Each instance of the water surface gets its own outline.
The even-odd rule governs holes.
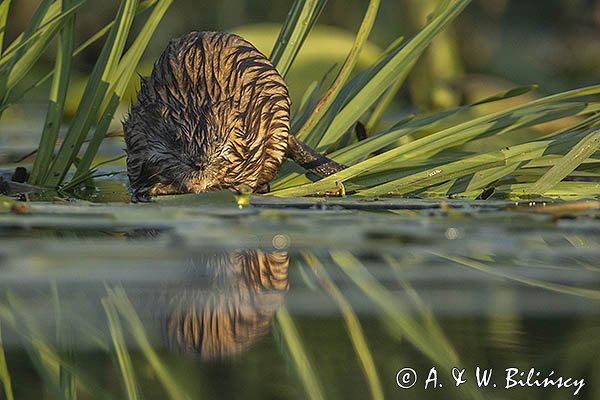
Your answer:
[[[578,386],[527,387],[527,375],[533,367],[531,382],[560,377],[585,382],[575,397],[593,400],[600,397],[600,306],[600,222],[597,211],[561,216],[533,213],[529,203],[479,202],[441,202],[398,199],[300,199],[252,198],[252,206],[239,209],[229,192],[198,196],[188,195],[165,198],[153,204],[34,202],[27,214],[0,214],[0,320],[6,363],[5,369],[16,399],[61,398],[247,398],[252,399],[365,398],[571,399]],[[477,387],[476,367],[493,371],[488,384]],[[454,385],[462,369],[462,385]],[[417,382],[410,387],[413,369]],[[517,374],[507,382],[506,372]]]

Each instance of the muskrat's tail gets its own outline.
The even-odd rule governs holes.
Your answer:
[[[293,135],[288,135],[288,143],[287,156],[304,168],[321,178],[328,176],[347,168],[347,167],[334,161],[319,153],[304,143],[299,140]]]

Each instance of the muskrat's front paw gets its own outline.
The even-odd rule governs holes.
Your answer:
[[[252,193],[253,191],[252,187],[244,183],[230,188],[229,190],[233,192],[234,194],[239,195],[248,195]]]
[[[131,195],[131,202],[134,203],[146,203],[151,202],[151,198],[150,193],[146,191],[142,192],[138,191],[134,191]]]

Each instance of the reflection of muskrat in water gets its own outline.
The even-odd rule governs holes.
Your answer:
[[[164,324],[168,347],[179,352],[197,354],[204,359],[227,358],[241,353],[268,333],[273,316],[283,302],[285,293],[288,288],[288,272],[289,260],[287,252],[268,252],[256,249],[249,249],[230,252],[222,252],[194,260],[194,268],[200,271],[199,277],[187,277],[185,283],[165,289],[162,299],[166,302],[167,314]]]
[[[268,184],[278,170],[286,155],[318,176],[327,176],[344,168],[301,143],[290,132],[289,117],[290,103],[287,89],[282,78],[266,57],[247,41],[233,34],[210,32],[194,32],[171,41],[155,65],[151,77],[143,79],[137,101],[132,106],[124,127],[128,156],[127,163],[133,201],[148,201],[151,196],[158,194],[211,191],[229,188],[235,190],[247,185],[255,192],[268,192]]]

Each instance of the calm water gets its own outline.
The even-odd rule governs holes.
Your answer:
[[[7,368],[0,363],[0,375],[9,376],[15,399],[66,398],[193,398],[304,399],[308,398],[497,399],[549,399],[600,398],[600,221],[596,215],[558,219],[530,212],[530,206],[510,207],[504,203],[446,203],[400,200],[379,201],[253,198],[254,206],[239,210],[228,192],[201,196],[179,196],[148,205],[74,203],[68,204],[36,203],[28,214],[0,214],[0,321]],[[478,387],[477,367],[492,373],[490,380]],[[548,387],[527,386],[544,383],[544,377],[553,380]],[[557,387],[559,376],[568,387]]]

